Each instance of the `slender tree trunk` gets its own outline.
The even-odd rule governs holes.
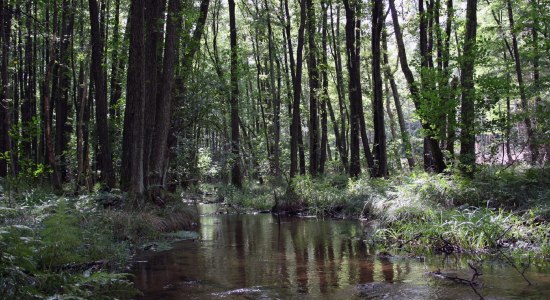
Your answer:
[[[160,72],[162,52],[162,43],[166,0],[145,0],[145,14],[144,18],[145,26],[145,71],[145,109],[147,116],[144,120],[144,135],[145,135],[143,155],[144,161],[144,179],[145,189],[148,189],[148,180],[151,176],[150,171],[150,165],[153,164],[151,155],[154,139],[153,134],[155,129],[157,103]]]
[[[294,69],[293,74],[294,74],[293,83],[293,93],[292,116],[291,143],[290,147],[291,151],[290,178],[294,177],[298,171],[298,154],[301,141],[300,101],[302,89],[301,85],[302,79],[302,60],[304,41],[304,35],[306,16],[306,0],[300,2],[300,23],[298,31],[297,52],[297,58],[295,64],[295,68],[292,68],[293,61],[291,37],[290,32],[290,21],[291,23],[288,7],[288,1],[285,0],[285,12],[287,20],[286,26],[287,30],[287,42],[290,55],[291,69]]]
[[[361,172],[359,142],[360,134],[362,136],[365,152],[370,170],[374,164],[366,136],[366,129],[361,125],[365,123],[362,108],[362,101],[360,75],[359,40],[360,36],[359,34],[360,20],[355,16],[359,8],[359,3],[351,2],[348,0],[344,0],[346,16],[346,34],[347,56],[347,61],[349,77],[350,118],[350,125],[351,129],[350,138],[350,148],[351,156],[349,170],[350,177],[358,177]]]
[[[177,60],[176,57],[179,50],[179,30],[182,24],[182,18],[181,14],[182,10],[181,4],[181,0],[169,0],[165,42],[161,80],[159,83],[159,97],[157,101],[156,116],[156,123],[151,143],[155,146],[151,148],[151,153],[148,184],[149,182],[149,188],[165,187],[163,180],[165,162],[170,125],[171,107],[174,80],[175,66]]]
[[[347,172],[349,166],[348,162],[348,158],[346,132],[346,120],[350,120],[346,116],[344,100],[345,98],[345,92],[342,66],[340,49],[339,24],[340,11],[338,6],[336,14],[337,15],[336,28],[336,33],[335,30],[334,21],[332,17],[333,15],[332,5],[330,2],[331,18],[331,27],[333,55],[335,65],[336,77],[336,82],[338,98],[341,127],[339,138],[340,144],[339,149],[341,160],[344,168]],[[329,109],[331,109],[331,105],[329,101]]]
[[[398,48],[398,53],[402,70],[405,77],[417,112],[421,112],[421,103],[420,101],[421,97],[412,72],[409,67],[406,54],[405,47],[399,22],[399,20],[395,6],[394,0],[389,0],[390,10],[394,27],[394,31]],[[423,129],[428,133],[429,141],[435,162],[436,172],[439,173],[443,172],[446,167],[442,153],[438,142],[430,132],[432,128],[431,124],[421,116],[421,124]]]
[[[309,172],[312,176],[316,176],[318,173],[320,154],[319,133],[318,96],[320,86],[319,83],[319,73],[317,63],[317,47],[315,41],[316,26],[315,9],[312,0],[306,0],[308,36],[308,45],[309,49],[308,54],[308,71],[310,92],[309,111],[310,115],[309,122],[309,145],[310,149],[309,166]]]
[[[109,133],[108,105],[107,100],[107,90],[103,57],[104,41],[101,34],[100,15],[97,0],[89,0],[91,25],[92,47],[92,52],[91,69],[94,86],[96,107],[95,111],[96,115],[96,122],[98,138],[98,151],[97,155],[98,161],[98,170],[101,170],[100,181],[107,187],[112,189],[115,185],[115,177],[112,160]]]
[[[56,125],[55,136],[55,148],[56,156],[60,158],[57,166],[60,173],[61,180],[66,183],[67,179],[67,157],[68,146],[72,129],[69,123],[70,101],[69,96],[70,86],[70,72],[69,68],[70,50],[73,29],[75,5],[68,0],[63,0],[62,7],[61,39],[59,46],[59,54],[60,64],[58,64],[58,88],[57,96],[55,100]]]
[[[385,33],[381,37],[382,41],[383,53],[384,73],[386,78],[389,82],[396,109],[397,116],[400,129],[401,137],[403,145],[404,152],[410,169],[412,170],[415,166],[415,162],[410,139],[410,135],[407,129],[399,95],[399,91],[392,72],[390,68],[388,56],[387,38]]]
[[[239,92],[238,81],[239,77],[238,72],[238,60],[237,37],[235,10],[235,4],[234,0],[229,0],[230,37],[231,55],[231,95],[230,99],[231,113],[231,138],[232,146],[233,164],[231,172],[231,183],[238,188],[242,187],[242,177],[240,165],[240,148],[239,125]]]
[[[273,139],[271,153],[271,172],[277,179],[280,175],[280,123],[280,90],[276,88],[275,77],[275,68],[274,64],[275,58],[275,48],[273,38],[273,32],[271,24],[271,14],[268,0],[264,0],[264,3],[267,15],[268,43],[270,78],[270,91],[272,98],[272,108],[273,114],[271,128],[271,132]],[[279,63],[277,59],[277,67]]]
[[[391,99],[389,87],[387,77],[384,82],[384,86],[386,102],[386,112],[388,116],[390,126],[390,130],[392,137],[392,141],[394,141],[394,143],[397,143],[397,136],[396,125],[394,116],[393,112],[391,108]],[[397,147],[393,147],[394,151],[394,155],[396,160],[397,168],[400,172],[402,170],[401,159],[399,152]]]
[[[383,86],[381,64],[381,38],[384,20],[383,13],[383,5],[382,0],[372,0],[372,34],[371,38],[372,58],[373,93],[373,112],[374,134],[374,145],[373,149],[375,165],[373,175],[376,177],[388,177],[387,158],[387,150],[384,118],[383,95]]]
[[[526,128],[527,134],[527,141],[531,155],[531,161],[534,165],[536,163],[538,156],[538,150],[536,138],[534,134],[533,126],[529,114],[529,106],[524,82],[523,80],[522,67],[520,59],[519,49],[516,32],[514,19],[513,14],[513,9],[511,0],[506,0],[508,14],[511,34],[512,36],[512,46],[514,57],[516,75],[519,87],[520,97],[521,100],[520,103],[524,116],[524,123]]]
[[[9,106],[8,95],[9,91],[8,72],[8,68],[10,52],[11,18],[11,14],[8,8],[9,4],[4,2],[4,0],[0,0],[0,39],[2,51],[2,55],[0,69],[0,78],[1,82],[0,99],[0,153],[5,154],[9,149],[9,131],[10,127],[9,118],[9,112],[8,108]],[[8,174],[8,160],[2,157],[0,160],[0,177],[6,177]]]
[[[475,152],[475,101],[474,78],[475,50],[477,25],[477,0],[468,0],[466,11],[466,28],[464,42],[464,48],[462,61],[461,76],[462,95],[461,114],[462,127],[460,139],[461,144],[460,157],[463,172],[472,176],[475,166],[476,153]]]

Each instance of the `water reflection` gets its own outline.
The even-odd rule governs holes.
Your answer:
[[[357,222],[349,221],[285,218],[278,219],[270,215],[225,215],[221,216],[204,216],[201,220],[201,241],[187,241],[179,243],[175,249],[163,252],[142,254],[139,258],[148,262],[135,264],[136,286],[145,293],[144,299],[154,299],[269,298],[318,298],[337,299],[368,297],[411,298],[424,299],[428,298],[441,299],[475,298],[469,288],[438,281],[425,275],[426,263],[402,258],[376,256],[361,239],[362,231]],[[522,297],[532,297],[540,293],[550,292],[550,288],[532,289],[526,294],[522,292]],[[495,292],[502,290],[496,285]],[[504,270],[496,270],[496,274]]]

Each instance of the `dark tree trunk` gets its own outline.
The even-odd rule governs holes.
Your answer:
[[[374,177],[388,177],[387,158],[387,154],[386,137],[384,119],[383,94],[383,86],[381,66],[381,38],[383,25],[384,21],[382,0],[372,0],[372,35],[371,39],[372,55],[373,96],[373,112],[374,134],[374,145],[373,149],[374,155],[374,168],[373,173]]]
[[[101,172],[100,181],[107,187],[112,189],[115,185],[115,176],[113,168],[109,135],[109,124],[108,113],[107,92],[103,53],[104,45],[104,41],[101,33],[100,14],[97,0],[89,0],[91,26],[92,46],[92,52],[91,69],[94,86],[95,96],[95,103],[96,123],[98,139],[97,150],[98,168]]]
[[[466,11],[466,23],[463,54],[461,70],[462,101],[461,108],[461,117],[462,127],[460,139],[461,144],[460,153],[461,168],[466,174],[473,175],[476,157],[475,150],[475,100],[474,77],[475,49],[477,25],[477,0],[468,0]]]
[[[304,41],[304,35],[306,16],[306,0],[300,2],[300,23],[298,31],[297,52],[296,50],[297,56],[293,73],[293,93],[292,116],[291,143],[290,147],[291,153],[290,176],[291,178],[295,176],[298,171],[298,156],[299,148],[301,145],[301,131],[300,108],[302,73],[302,60]],[[290,17],[288,9],[288,1],[285,0],[285,10],[287,21],[286,25],[287,37],[287,41],[289,53],[293,53],[290,32]],[[293,59],[293,55],[290,54],[291,69],[292,69]]]
[[[360,155],[360,148],[359,139],[361,133],[369,169],[371,169],[374,164],[373,160],[366,137],[366,129],[361,125],[365,123],[363,114],[360,75],[360,58],[359,54],[360,44],[359,39],[360,37],[359,32],[360,20],[355,16],[359,8],[359,3],[344,0],[346,16],[346,27],[347,62],[349,77],[349,81],[350,123],[351,130],[350,135],[350,151],[351,156],[349,170],[350,177],[358,177],[361,172]],[[365,134],[362,134],[364,130]]]
[[[338,98],[341,128],[337,140],[339,140],[339,146],[337,145],[342,163],[343,166],[346,171],[348,170],[348,157],[346,135],[346,121],[348,118],[346,117],[344,100],[345,98],[345,92],[341,58],[339,32],[339,21],[340,11],[338,7],[337,12],[336,33],[335,30],[334,21],[332,17],[333,15],[332,4],[330,4],[331,14],[331,26],[332,40],[333,56],[335,64],[336,74],[336,82]],[[330,101],[328,104],[329,110],[333,110]],[[335,118],[332,113],[330,118]]]
[[[178,44],[179,34],[179,28],[181,28],[182,20],[181,13],[182,9],[180,0],[169,0],[163,63],[163,69],[161,79],[159,86],[159,97],[157,101],[156,118],[156,125],[154,129],[153,140],[154,147],[151,148],[151,154],[149,176],[149,188],[155,188],[161,186],[165,186],[165,182],[163,181],[164,169],[170,125],[171,107],[174,79],[174,66],[176,63],[176,56],[179,50]]]
[[[2,55],[0,69],[0,79],[1,81],[0,94],[0,153],[5,154],[9,149],[9,129],[10,131],[9,113],[8,106],[9,108],[8,93],[9,84],[8,79],[8,68],[10,52],[11,20],[11,13],[8,9],[8,3],[4,3],[4,0],[0,0],[0,39],[2,51]],[[2,157],[0,160],[0,177],[6,177],[8,174],[8,160]]]
[[[143,153],[144,147],[144,108],[145,84],[144,17],[144,0],[132,0],[131,4],[129,20],[130,24],[130,38],[126,106],[124,125],[123,150],[122,158],[121,185],[123,189],[128,191],[132,200],[137,201],[143,196],[144,190],[144,171],[143,167],[144,159]]]
[[[34,56],[33,45],[35,41],[33,38],[32,18],[30,17],[32,14],[32,2],[28,1],[26,4],[26,21],[25,25],[27,30],[26,34],[25,49],[25,95],[21,109],[21,117],[23,132],[23,138],[21,144],[21,152],[22,158],[28,161],[33,161],[33,159],[36,149],[33,144],[33,139],[36,139],[33,133],[33,118],[35,117],[36,95],[36,83],[34,63],[35,65]]]
[[[231,55],[231,65],[230,69],[231,87],[230,105],[231,115],[231,135],[233,162],[231,173],[231,183],[238,188],[242,187],[242,177],[240,163],[240,148],[239,125],[239,92],[238,81],[239,77],[238,72],[238,60],[237,37],[235,10],[235,4],[234,0],[229,0],[230,37]]]
[[[312,176],[316,176],[318,173],[320,155],[319,132],[318,98],[319,88],[319,73],[317,63],[317,47],[315,41],[316,25],[315,8],[311,0],[306,0],[308,36],[308,45],[309,49],[308,54],[308,66],[309,86],[310,90],[309,94],[310,98],[309,105],[309,111],[310,115],[309,122],[309,145],[310,149],[309,166],[309,172]]]
[[[58,98],[55,99],[56,125],[55,138],[55,148],[56,156],[59,157],[59,163],[57,164],[61,179],[64,183],[68,180],[67,175],[67,157],[68,146],[72,129],[71,124],[69,124],[70,101],[69,96],[70,86],[70,68],[69,70],[70,49],[73,30],[75,5],[68,0],[64,0],[62,4],[62,10],[63,16],[62,18],[59,54],[60,63],[58,67]]]
[[[277,179],[280,175],[280,103],[280,89],[277,88],[275,82],[275,69],[274,64],[276,59],[275,56],[275,49],[273,37],[273,32],[271,22],[271,16],[269,2],[266,0],[264,3],[267,15],[268,43],[270,78],[270,91],[272,98],[272,116],[271,133],[274,141],[271,144],[271,150],[270,163],[271,172]],[[280,69],[279,61],[277,60],[278,69]],[[280,81],[280,75],[279,77],[279,83]]]
[[[405,47],[399,22],[399,20],[395,6],[394,0],[389,0],[390,10],[392,18],[396,40],[398,48],[398,53],[402,70],[406,80],[417,112],[421,113],[421,103],[420,101],[421,97],[412,72],[409,67],[406,54]],[[435,163],[435,171],[439,173],[443,172],[446,167],[443,156],[438,141],[433,136],[431,124],[426,119],[421,116],[421,123],[422,127],[428,134],[428,141],[430,145]]]
[[[154,138],[153,136],[156,122],[157,98],[159,92],[158,87],[158,83],[162,57],[162,43],[164,23],[164,16],[166,0],[145,0],[145,13],[144,17],[145,27],[145,95],[144,103],[147,116],[144,120],[144,136],[145,134],[143,156],[144,161],[143,168],[145,189],[148,189],[148,179],[150,176],[150,165],[153,164],[151,154]]]

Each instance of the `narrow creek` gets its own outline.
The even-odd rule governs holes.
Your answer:
[[[469,286],[436,277],[426,272],[436,270],[468,279],[473,275],[464,258],[435,256],[422,259],[403,256],[384,257],[375,255],[374,251],[363,241],[366,228],[357,221],[307,218],[278,218],[269,214],[241,215],[215,215],[216,205],[200,205],[201,217],[200,240],[178,242],[172,250],[157,252],[144,252],[137,256],[134,270],[136,286],[145,294],[141,299],[480,299]],[[504,264],[485,262],[482,269],[481,286],[476,289],[487,299],[550,299],[550,270],[538,271],[533,268],[525,274],[534,285],[529,286],[513,268]]]

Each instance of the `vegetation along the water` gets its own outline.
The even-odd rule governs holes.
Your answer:
[[[477,284],[483,263],[496,260],[510,266],[530,284],[526,270],[549,271],[550,245],[550,5],[545,0],[410,0],[52,0],[44,1],[0,0],[0,299],[124,299],[141,297],[132,277],[136,253],[169,250],[177,240],[201,240],[197,204],[220,203],[216,214],[270,213],[274,215],[358,220],[367,229],[359,238],[383,256],[424,257],[434,255],[468,255],[472,279],[449,277],[434,269],[430,273],[471,287],[476,296],[483,298],[483,288]]]

